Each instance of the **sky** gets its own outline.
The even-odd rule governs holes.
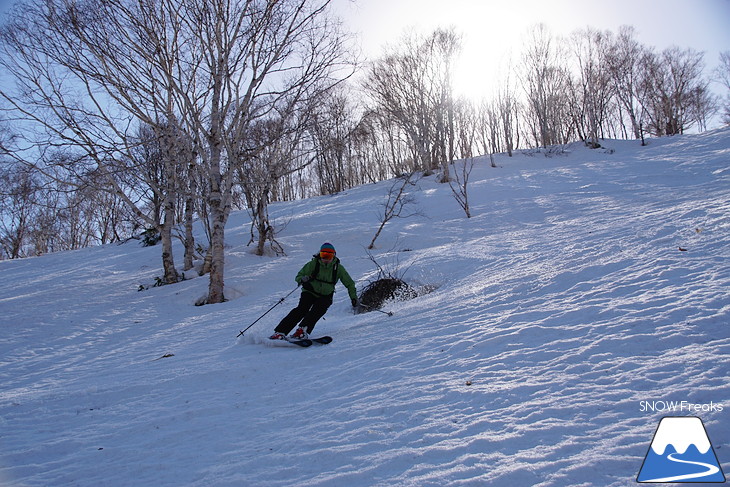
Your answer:
[[[501,68],[508,65],[511,55],[514,59],[523,44],[522,38],[531,27],[543,22],[554,35],[567,36],[577,30],[591,27],[616,33],[621,25],[631,25],[636,29],[638,41],[661,50],[673,45],[705,52],[705,60],[708,70],[717,66],[720,51],[730,50],[730,0],[498,0],[334,0],[337,10],[351,29],[359,34],[364,53],[370,60],[382,54],[384,44],[397,44],[405,32],[411,30],[427,33],[438,27],[452,27],[464,37],[459,71],[455,77],[456,89],[463,94],[475,97],[491,95],[490,81]]]
[[[719,52],[730,49],[730,0],[458,0],[333,0],[333,6],[348,28],[357,34],[366,58],[373,59],[382,54],[385,44],[397,44],[407,30],[428,33],[439,27],[453,27],[463,38],[462,52],[455,75],[456,90],[461,94],[476,98],[491,95],[494,87],[491,83],[498,77],[495,73],[504,72],[510,61],[515,62],[527,31],[536,24],[544,22],[553,34],[564,36],[589,26],[598,29],[617,32],[621,25],[630,25],[636,28],[638,39],[644,44],[660,50],[673,45],[688,47],[705,52],[705,61],[708,72],[718,64]],[[0,18],[4,16],[14,0],[0,0]]]

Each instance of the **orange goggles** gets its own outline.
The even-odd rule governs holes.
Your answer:
[[[335,257],[335,252],[328,250],[324,250],[319,253],[321,259],[327,260],[331,260]]]

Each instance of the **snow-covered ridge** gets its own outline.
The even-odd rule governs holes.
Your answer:
[[[469,181],[472,218],[467,220],[446,186],[424,178],[412,194],[424,217],[389,222],[373,255],[382,263],[398,263],[410,283],[435,287],[435,291],[411,301],[387,304],[392,317],[377,312],[353,316],[343,287],[315,333],[334,336],[332,344],[304,349],[272,347],[265,337],[296,302],[295,293],[237,341],[236,335],[295,287],[294,275],[322,243],[329,240],[361,288],[378,273],[364,251],[378,226],[377,211],[391,183],[367,185],[336,195],[272,205],[269,215],[284,228],[279,237],[287,257],[255,257],[247,247],[250,223],[244,213],[232,214],[227,231],[226,304],[194,307],[208,287],[205,276],[138,293],[139,284],[152,284],[161,271],[159,248],[143,248],[133,242],[0,263],[0,486],[27,487],[54,485],[104,486],[402,487],[538,485],[544,487],[579,485],[624,486],[633,483],[663,413],[641,411],[640,402],[659,399],[726,406],[700,415],[726,472],[730,445],[730,303],[730,130],[700,134],[653,140],[645,148],[635,141],[605,141],[603,149],[590,151],[575,144],[563,155],[524,154],[479,161]]]

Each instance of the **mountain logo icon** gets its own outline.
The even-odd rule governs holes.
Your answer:
[[[637,478],[638,483],[661,483],[666,482],[689,483],[701,482],[706,483],[722,483],[726,480],[711,444],[703,423],[699,417],[664,417],[660,421]]]

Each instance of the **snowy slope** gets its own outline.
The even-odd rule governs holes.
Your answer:
[[[11,486],[503,486],[632,485],[662,415],[700,415],[726,475],[730,467],[730,130],[697,135],[654,140],[645,148],[634,142],[606,142],[608,150],[571,147],[569,153],[548,157],[533,153],[497,157],[498,169],[481,160],[472,174],[470,189],[473,218],[467,220],[445,186],[425,178],[413,193],[424,216],[388,223],[374,254],[380,262],[407,268],[406,281],[438,289],[415,300],[386,305],[393,317],[378,312],[352,316],[343,286],[316,334],[332,334],[333,344],[302,349],[274,347],[265,338],[296,301],[296,293],[238,340],[235,335],[295,287],[294,275],[323,241],[332,241],[349,272],[363,287],[377,272],[364,251],[377,227],[377,206],[383,202],[390,182],[368,185],[337,195],[273,205],[270,212],[285,229],[280,235],[287,257],[257,257],[249,253],[247,216],[233,214],[227,235],[227,304],[198,307],[192,305],[207,289],[207,277],[138,292],[160,274],[159,248],[142,248],[135,242],[0,263],[0,484]],[[700,405],[700,412],[648,410],[644,405],[664,401]]]

